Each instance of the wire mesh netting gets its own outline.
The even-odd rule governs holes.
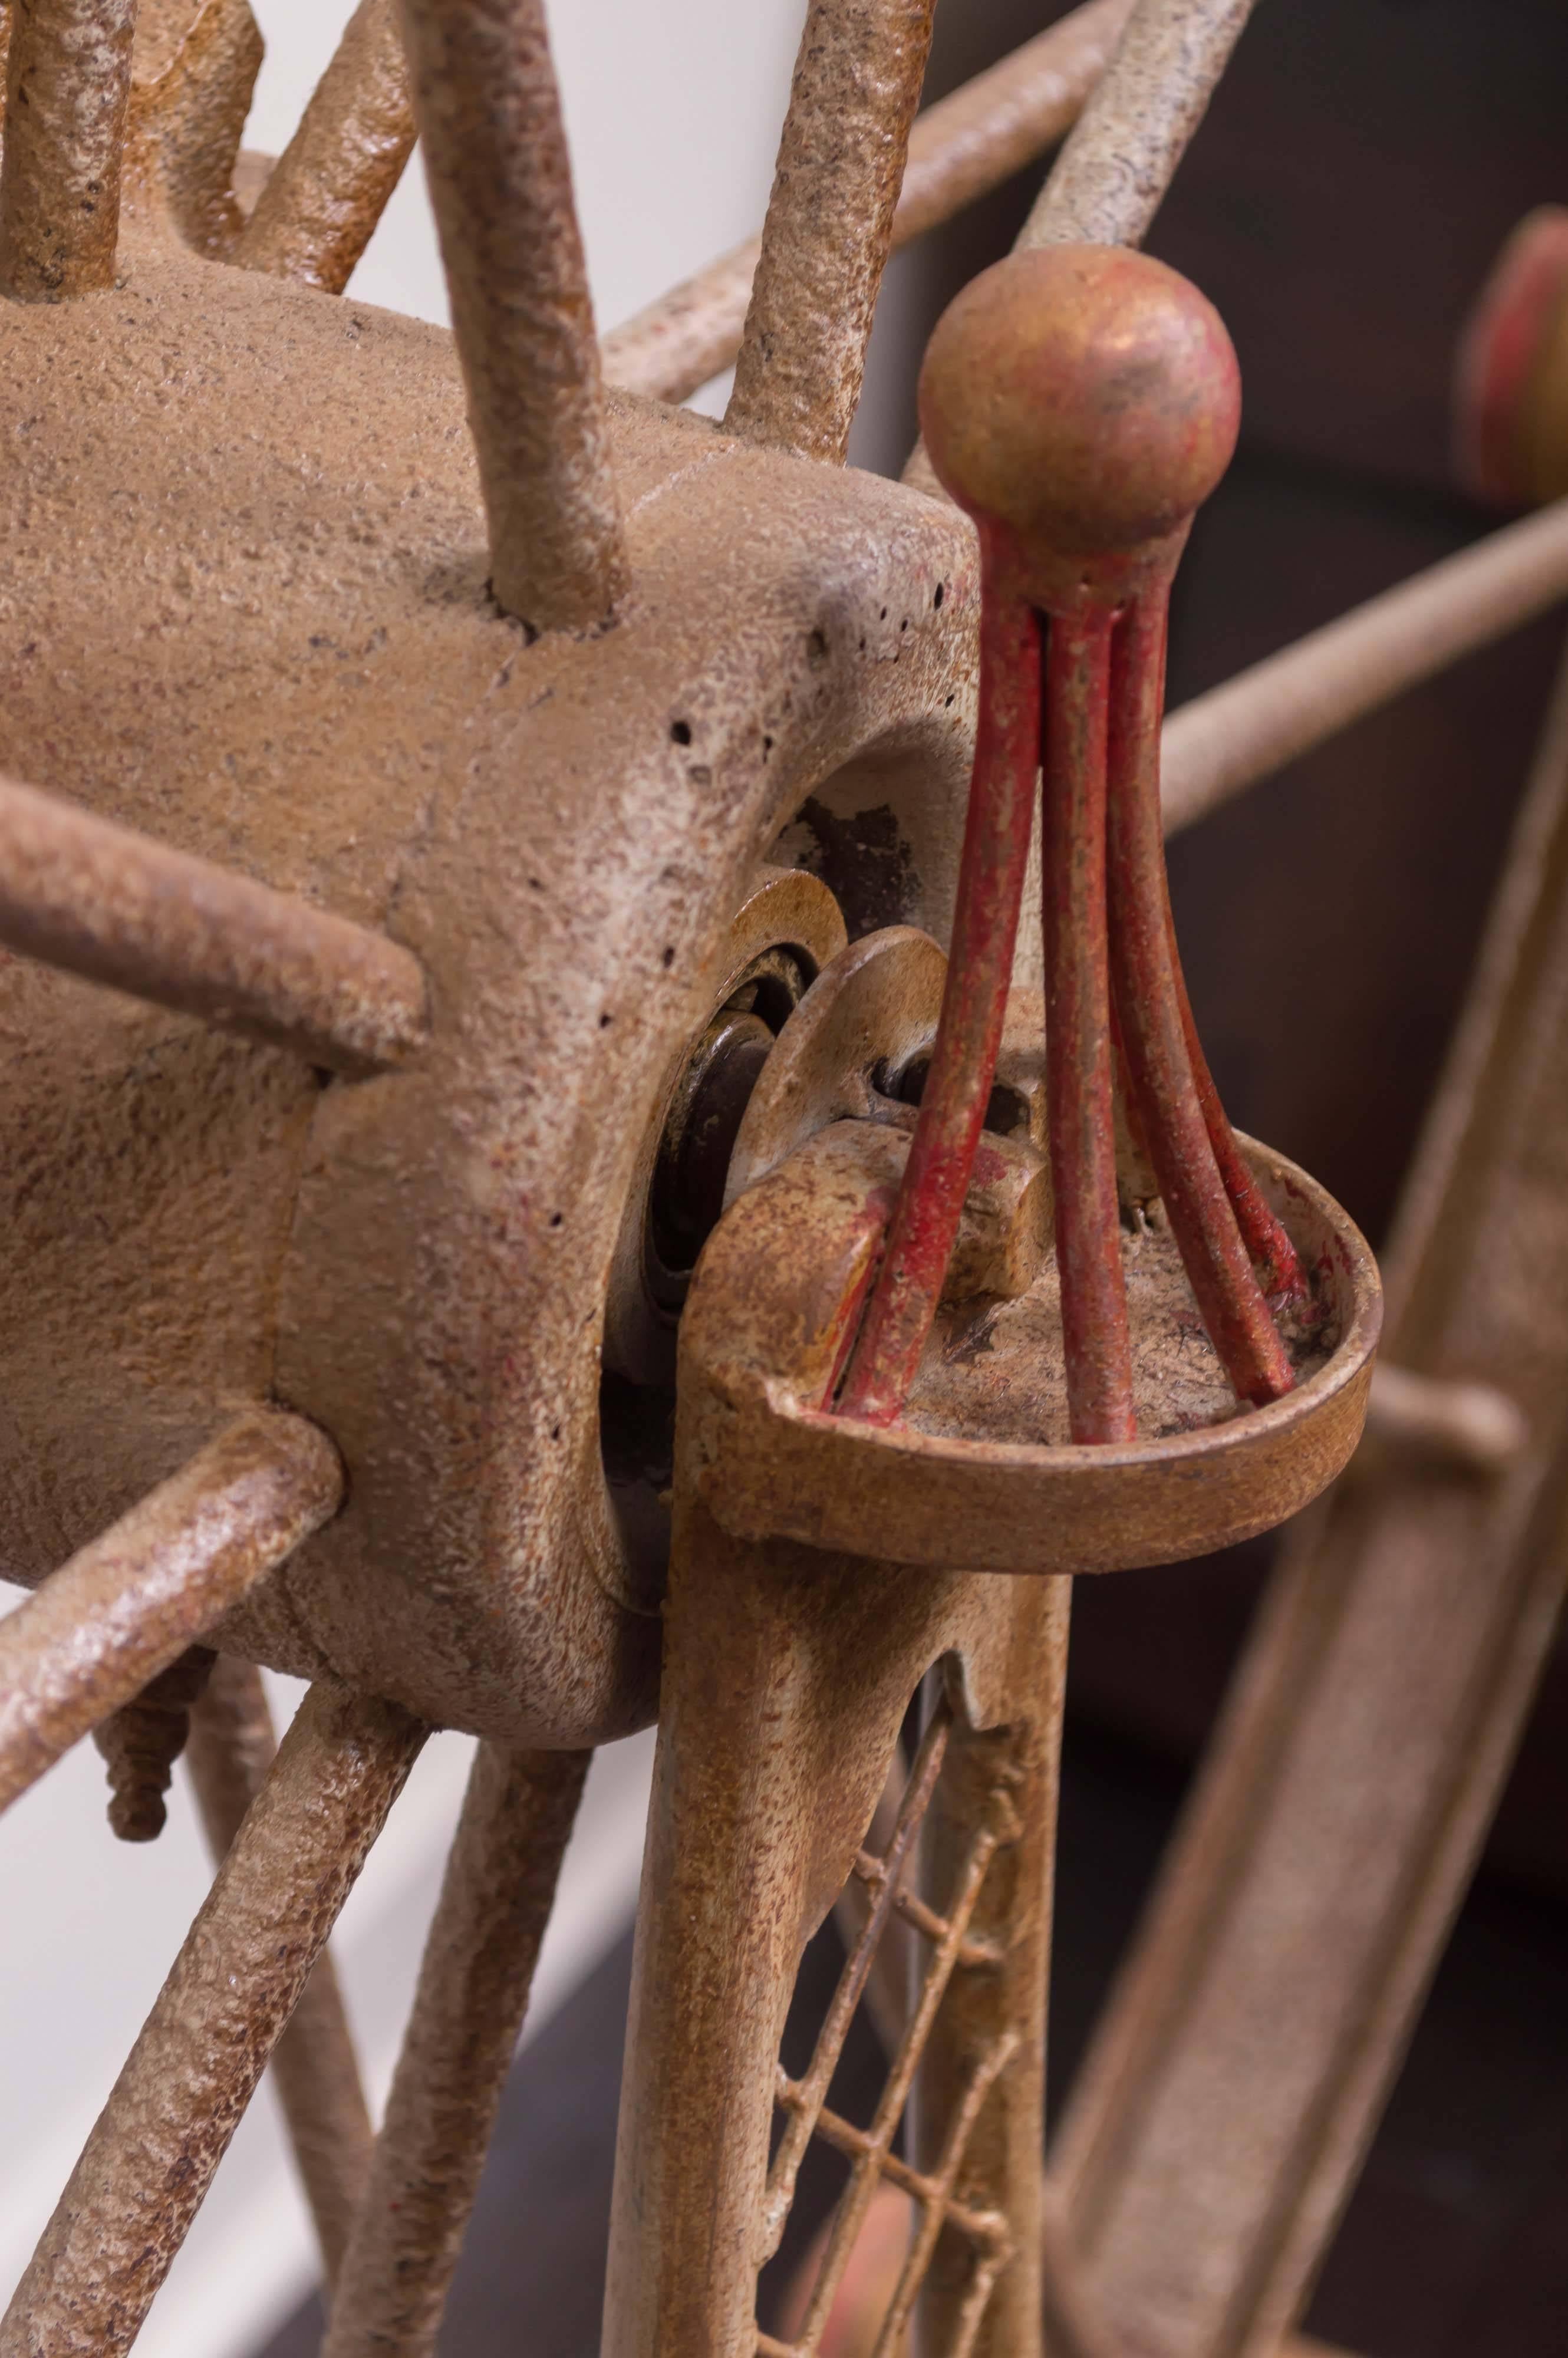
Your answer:
[[[922,1831],[941,1781],[954,1732],[953,1710],[945,1698],[933,1709],[895,1810],[879,1809],[871,1839],[890,1814],[893,1821],[880,1848],[860,1850],[850,1876],[860,1921],[804,2073],[795,2078],[779,2065],[773,2094],[781,2126],[766,2184],[760,2256],[777,2251],[795,2195],[802,2163],[815,2136],[848,2162],[848,2180],[828,2223],[813,2282],[786,2340],[758,2328],[757,2358],[816,2358],[850,2259],[881,2189],[893,2189],[908,2200],[908,2245],[874,2343],[874,2358],[903,2358],[914,2308],[945,2229],[968,2247],[968,2277],[942,2358],[968,2358],[995,2284],[1014,2249],[1011,2227],[1001,2212],[963,2199],[964,2165],[972,2133],[989,2094],[1021,2048],[1020,2033],[1004,2024],[966,2056],[945,2122],[924,2121],[918,2145],[931,2159],[924,2168],[898,2148],[923,2060],[955,1975],[996,1974],[1005,1952],[1001,1942],[970,1935],[969,1927],[992,1860],[1018,1833],[1012,1794],[1021,1774],[1005,1747],[995,1753],[995,1774],[966,1812],[940,1911],[914,1888]],[[852,2021],[864,2002],[891,2060],[869,2126],[860,2127],[827,2103]],[[950,1784],[942,1798],[951,1819],[955,1796]]]

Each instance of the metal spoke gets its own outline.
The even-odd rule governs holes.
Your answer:
[[[183,2239],[302,1988],[426,1736],[426,1727],[398,1707],[315,1686],[307,1697],[151,2011],[0,2327],[0,2358],[36,2358],[40,2351],[114,2358],[130,2347]]]
[[[1074,241],[1141,245],[1257,0],[1139,0],[1109,68],[1065,145],[1016,243],[1022,248]]]
[[[604,418],[600,358],[542,0],[404,0],[403,21],[413,75],[415,109],[439,236],[490,528],[492,590],[499,604],[535,632],[597,627],[611,618],[628,589],[627,563]]]
[[[1065,135],[1104,69],[1133,0],[1089,0],[993,67],[917,115],[910,135],[903,188],[893,219],[890,251],[896,252],[997,186]],[[674,403],[684,402],[737,359],[762,240],[757,235],[668,292],[603,339],[605,376],[620,388]]]
[[[122,171],[131,80],[135,0],[10,0],[3,151],[0,155],[0,291],[19,301],[51,302],[73,298],[113,285],[118,234]]]
[[[426,2358],[433,2351],[505,2079],[519,2037],[560,1866],[591,1755],[585,1751],[514,1752],[485,1743],[476,1756],[364,2199],[347,2255],[321,2358],[368,2358],[395,2348],[402,2358]]]
[[[1020,249],[1076,241],[1140,246],[1206,110],[1257,0],[1137,0],[1112,59],[1068,138],[1014,244]],[[919,441],[903,471],[906,483],[936,496],[946,496]]]
[[[890,245],[909,137],[925,68],[935,0],[811,0],[804,27],[726,426],[749,439],[842,464],[860,390],[874,306]]]
[[[226,258],[245,217],[237,185],[267,159],[241,157],[241,143],[265,47],[247,0],[209,0],[198,8],[189,0],[136,0],[136,33],[127,140],[135,175],[136,209],[144,222],[162,210],[165,228],[200,254]]]
[[[0,1625],[0,1810],[7,1807],[74,1743],[146,1685],[338,1509],[343,1478],[336,1452],[319,1429],[297,1417],[257,1409],[244,1415],[51,1576]]]
[[[398,182],[415,143],[415,124],[408,73],[394,0],[361,0],[287,146],[275,167],[228,258],[242,265],[340,293],[345,288]]]
[[[1568,500],[1503,529],[1362,605],[1180,708],[1165,723],[1162,752],[1162,800],[1166,833],[1179,829],[1404,691],[1523,623],[1568,595]]]
[[[355,2212],[368,2182],[373,2133],[330,1949],[322,1947],[274,2050],[269,2068],[316,2229],[328,2288],[336,2281]],[[247,1660],[220,1656],[203,1694],[193,1710],[187,1760],[213,1862],[222,1866],[270,1770],[277,1747],[261,1673]]]
[[[314,1064],[355,1074],[393,1064],[424,1037],[427,988],[416,959],[384,936],[217,865],[182,853],[15,781],[0,778],[0,946],[152,1001],[294,1050]]]
[[[1107,68],[1131,12],[1132,0],[1091,0],[922,114],[914,125],[894,232],[894,248],[946,220],[1026,165],[1073,129]]]

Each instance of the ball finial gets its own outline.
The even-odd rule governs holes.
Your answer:
[[[981,274],[950,305],[932,335],[919,384],[920,419],[934,469],[955,501],[979,520],[1002,527],[1028,594],[1052,603],[1063,571],[1114,576],[1117,558],[1138,558],[1178,535],[1220,479],[1235,448],[1239,418],[1239,379],[1233,346],[1215,308],[1190,283],[1161,263],[1128,248],[1060,244],[1015,254]]]

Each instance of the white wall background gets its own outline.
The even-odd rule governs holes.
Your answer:
[[[208,1883],[208,1870],[187,1794],[177,1783],[167,1832],[153,1846],[122,1846],[108,1834],[99,1756],[84,1745],[0,1821],[5,2001],[0,2026],[0,2292],[18,2277]],[[552,26],[596,306],[606,329],[756,228],[762,215],[805,0],[555,0]],[[144,2358],[244,2358],[296,2305],[314,2276],[314,2249],[268,2097],[264,2094],[243,2126],[137,2347]],[[428,1747],[344,1916],[337,1950],[374,2102],[384,2093],[467,1768],[469,1746],[449,1736]],[[652,1743],[644,1736],[600,1756],[592,1774],[536,1985],[532,2030],[625,1929],[634,1903]],[[277,153],[338,38],[352,0],[253,0],[268,47],[246,144]],[[408,171],[352,284],[358,298],[443,320],[446,303],[418,158]],[[295,1693],[276,1681],[274,1702],[286,1717]]]
[[[5,2007],[0,2037],[0,2285],[7,2292],[22,2271],[207,1887],[211,1873],[182,1775],[170,1796],[169,1824],[154,1845],[122,1845],[107,1832],[103,1764],[91,1743],[79,1747],[0,1822],[0,1888],[5,1889]],[[316,2247],[269,2090],[249,2112],[137,2344],[138,2358],[246,2358],[295,2308],[316,2277]],[[344,1912],[334,1946],[373,2111],[384,2102],[472,1748],[468,1740],[447,1734],[428,1744]],[[592,1770],[536,1979],[527,2033],[533,2035],[629,1925],[634,1905],[652,1753],[652,1732],[600,1754]],[[280,1726],[298,1698],[295,1682],[269,1681]]]
[[[599,324],[606,331],[761,225],[806,0],[557,0],[549,9],[551,38],[573,160],[579,209]],[[246,144],[276,155],[286,143],[351,11],[351,0],[251,0],[267,44]],[[355,297],[445,323],[449,314],[417,151],[351,285]]]

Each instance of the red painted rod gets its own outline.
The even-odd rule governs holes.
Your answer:
[[[1244,1245],[1270,1303],[1277,1306],[1306,1303],[1311,1293],[1300,1258],[1282,1225],[1271,1209],[1240,1152],[1211,1073],[1197,1031],[1178,954],[1167,890],[1165,913],[1172,968],[1189,1065],[1220,1175],[1237,1219]]]
[[[979,721],[944,1001],[928,1076],[882,1258],[838,1403],[841,1413],[872,1422],[892,1422],[903,1410],[932,1325],[962,1213],[999,1053],[1028,859],[1040,730],[1041,654],[1038,623],[1030,607],[1002,587],[994,536],[982,524],[980,536],[982,580]]]
[[[1110,614],[1094,611],[1052,619],[1048,625],[1043,774],[1047,1091],[1054,1206],[1071,1435],[1077,1443],[1109,1443],[1135,1439],[1130,1336],[1121,1256],[1113,1107],[1106,899],[1108,697],[1113,622]]]
[[[1181,963],[1168,886],[1168,870],[1162,852],[1161,866],[1169,953],[1189,1065],[1219,1171],[1249,1254],[1271,1304],[1277,1307],[1307,1303],[1311,1292],[1298,1255],[1284,1228],[1269,1206],[1240,1152],[1207,1063],[1195,1023]],[[1158,709],[1164,712],[1168,625],[1162,623]],[[1162,769],[1162,812],[1163,824],[1163,729],[1156,756]]]
[[[1159,788],[1159,739],[1163,682],[1167,592],[1162,585],[1135,600],[1118,629],[1113,647],[1109,696],[1108,870],[1111,957],[1119,1019],[1135,1102],[1173,1231],[1209,1336],[1240,1399],[1258,1405],[1281,1396],[1294,1386],[1290,1362],[1252,1268],[1218,1164],[1188,1055],[1179,977],[1169,927]]]
[[[982,552],[981,726],[947,991],[927,1096],[842,1405],[846,1412],[890,1422],[906,1400],[935,1314],[994,1069],[1027,839],[1019,683],[1007,667],[1023,661],[1030,698],[1041,680],[1036,619],[1048,622],[1043,788],[1048,1102],[1070,1431],[1077,1443],[1121,1443],[1136,1437],[1115,1155],[1113,1010],[1125,1064],[1130,1127],[1145,1145],[1201,1315],[1238,1397],[1260,1404],[1291,1390],[1293,1372],[1253,1264],[1277,1299],[1305,1291],[1296,1256],[1243,1162],[1197,1044],[1171,926],[1159,800],[1168,590],[1194,514],[1229,463],[1240,416],[1235,352],[1212,306],[1171,270],[1116,246],[1045,245],[986,271],[948,308],[929,345],[919,390],[923,428],[937,478],[977,523]]]

